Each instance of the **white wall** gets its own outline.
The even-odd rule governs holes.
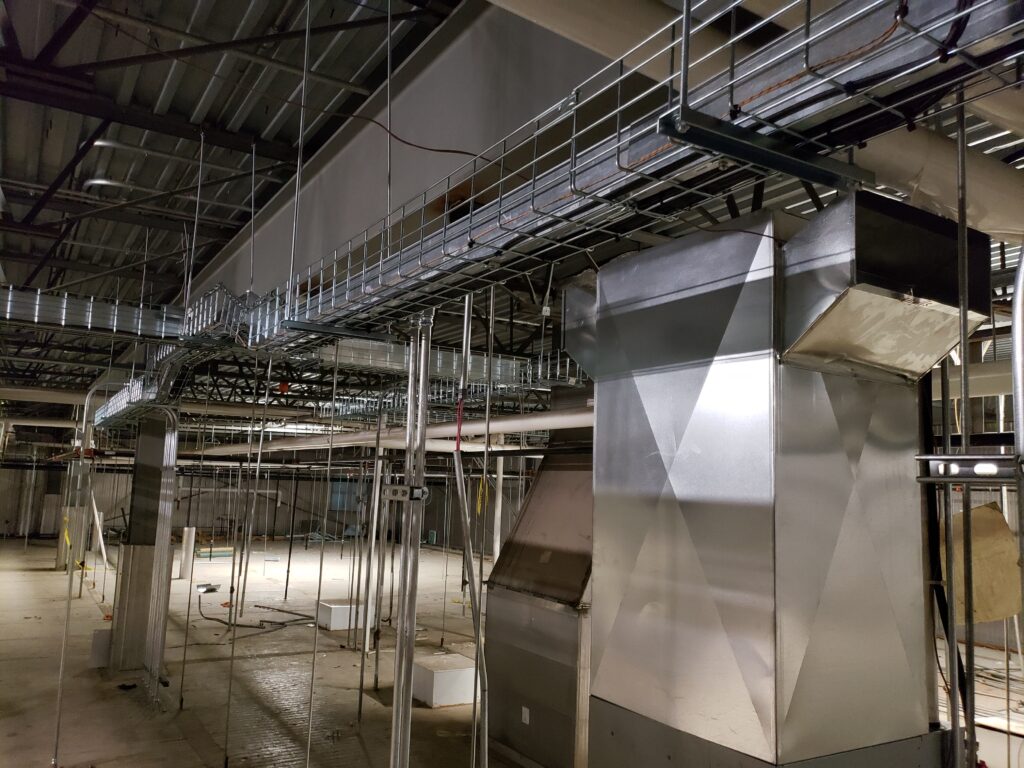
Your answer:
[[[598,55],[497,7],[488,7],[437,56],[396,93],[393,88],[393,132],[420,144],[480,152],[560,100],[605,63]],[[331,140],[310,163],[301,198],[296,271],[326,256],[382,218],[386,209],[386,133],[367,123],[348,142]],[[287,280],[293,212],[291,184],[257,215],[255,291],[263,293]],[[469,158],[416,150],[393,143],[393,201],[398,207],[465,163]],[[199,293],[221,281],[238,293],[249,288],[249,247],[247,234],[236,238],[200,277]],[[383,120],[383,109],[375,117]],[[408,65],[417,64],[415,55]]]

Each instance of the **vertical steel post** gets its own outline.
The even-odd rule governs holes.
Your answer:
[[[29,537],[32,519],[32,506],[34,502],[37,473],[36,458],[36,447],[32,446],[32,466],[24,508],[24,514],[22,520],[23,529],[21,532],[24,537],[24,549],[27,551]]]
[[[1024,259],[1020,259],[1016,270],[1013,293],[1011,323],[1011,361],[1013,410],[1014,452],[1016,459],[1016,522],[1021,584],[1024,591],[1024,462],[1024,401],[1024,300],[1019,300],[1024,294]],[[1018,649],[1020,653],[1020,617],[1014,617]],[[1024,653],[1020,662],[1024,665]]]
[[[957,191],[958,213],[957,251],[959,295],[960,354],[961,358],[960,394],[961,451],[969,455],[972,426],[969,381],[970,346],[968,260],[968,233],[966,207],[966,160],[967,148],[966,125],[962,84],[957,89]],[[962,485],[965,634],[965,651],[966,699],[965,713],[968,765],[972,768],[977,764],[977,751],[975,713],[975,633],[973,579],[972,504],[970,484]]]
[[[239,568],[238,576],[240,585],[241,575],[245,554],[245,536],[244,517],[241,540],[241,552],[239,552],[238,543],[235,538],[238,525],[238,511],[244,502],[242,495],[242,467],[240,463],[238,470],[238,485],[237,492],[233,500],[235,513],[231,515],[232,551],[231,576],[229,591],[229,608],[228,619],[231,635],[225,720],[224,748],[223,755],[225,768],[229,762],[231,700],[233,685],[233,671],[235,656],[235,647],[237,635],[237,620],[239,616],[239,601],[236,596],[236,561]],[[250,419],[249,438],[249,452],[247,457],[246,474],[248,482],[253,482],[250,473],[254,429],[259,386],[258,358],[254,364],[253,401]],[[269,381],[271,359],[268,357],[268,373],[267,377]]]
[[[322,595],[322,581],[326,535],[321,535],[316,603],[314,607],[313,640],[311,659],[305,763],[306,768],[309,768],[311,750],[313,703],[319,633],[319,612]],[[330,479],[334,444],[338,373],[339,343],[335,342],[335,347],[331,407],[330,434],[326,465],[326,478],[327,490],[322,521],[322,534],[326,533],[326,521],[330,504]]]
[[[272,356],[268,356],[265,383],[265,397],[262,414],[255,469],[255,477],[251,479],[253,491],[250,511],[243,525],[243,535],[248,528],[244,566],[239,602],[239,615],[244,615],[244,605],[252,546],[252,534],[255,523],[259,488],[259,476],[262,460],[262,455],[267,419],[267,411],[271,395]]]
[[[390,511],[391,505],[385,501],[382,505],[382,511],[380,523],[380,544],[378,552],[378,558],[376,586],[376,606],[374,626],[374,679],[373,684],[374,690],[379,690],[380,646],[380,634],[383,615],[383,609],[384,574],[387,552],[387,542],[390,531]],[[383,466],[382,478],[390,477],[390,462]]]
[[[462,415],[468,375],[468,364],[471,340],[472,296],[466,295],[464,310],[463,349],[460,376],[460,387],[454,468],[462,522],[464,576],[470,596],[471,608],[479,662],[478,668],[481,700],[486,697],[487,685],[486,660],[480,641],[482,637],[481,626],[481,596],[473,565],[472,537],[470,530],[470,515],[461,450],[461,433]],[[481,764],[486,767],[488,755],[487,745],[485,742],[480,749]],[[475,738],[471,745],[471,767],[476,765],[477,744]]]
[[[285,301],[285,319],[294,319],[293,294],[297,289],[297,285],[293,286],[298,233],[299,200],[301,188],[307,88],[307,78],[309,67],[310,27],[310,18],[311,14],[310,1],[306,0],[305,17],[305,40],[299,111],[299,130],[297,144],[297,158],[295,176],[295,184],[289,267],[289,271],[286,284],[287,290]]]
[[[186,252],[185,260],[187,265],[184,288],[184,304],[186,311],[186,321],[187,319],[187,311],[190,305],[191,285],[196,253],[196,248],[198,237],[198,228],[202,186],[203,165],[205,148],[205,133],[200,131],[200,140],[199,167],[197,175],[197,182],[196,205],[191,245],[191,250]],[[148,246],[148,230],[147,232],[147,248]],[[140,302],[142,297],[140,288]],[[186,241],[186,246],[190,245]]]
[[[689,72],[691,53],[690,48],[692,24],[692,0],[683,0],[683,11],[680,58],[680,115],[688,103],[689,89]]]
[[[409,512],[409,537],[406,553],[408,579],[405,603],[405,611],[399,631],[404,634],[405,648],[402,710],[406,712],[401,747],[403,765],[407,765],[410,751],[412,695],[412,674],[414,658],[416,622],[416,602],[418,590],[418,574],[420,542],[424,504],[422,499],[408,501],[407,507]],[[415,488],[423,488],[425,479],[425,454],[427,419],[429,408],[430,349],[433,319],[433,310],[425,310],[419,319],[419,349],[417,411],[415,430],[415,452],[411,485]]]
[[[295,514],[298,494],[298,484],[297,469],[293,468],[293,490],[289,522],[288,541],[288,550],[286,568],[286,575],[283,599],[288,600],[288,591],[290,579],[291,564],[293,551]]]
[[[945,551],[945,577],[947,596],[947,672],[949,679],[949,706],[953,764],[954,768],[963,768],[963,740],[961,735],[960,720],[959,659],[957,639],[957,617],[954,576],[956,565],[953,530],[952,489],[951,484],[943,484],[943,512]],[[940,389],[943,453],[951,455],[951,430],[948,362],[947,358],[942,361],[940,371]]]
[[[397,629],[392,714],[392,725],[390,759],[390,768],[405,768],[408,763],[408,752],[404,746],[408,741],[404,734],[410,723],[411,698],[407,699],[405,689],[406,650],[408,642],[406,622],[409,593],[409,574],[408,551],[411,546],[411,504],[402,505],[401,546],[399,557],[399,589],[398,612],[399,620]],[[417,419],[417,376],[421,335],[420,328],[416,326],[410,336],[407,354],[408,373],[406,419],[406,441],[404,475],[405,484],[411,487],[415,476],[414,458],[415,452],[415,426]],[[415,627],[413,627],[413,641],[415,636]],[[404,704],[408,699],[410,706]]]
[[[490,433],[491,401],[493,385],[493,370],[495,319],[495,289],[492,284],[489,295],[487,354],[485,369],[487,378],[485,394],[485,438],[482,474],[482,486],[485,492],[482,517],[480,521],[480,549],[478,611],[481,615],[474,625],[475,643],[474,674],[476,683],[483,680],[484,655],[483,642],[482,612],[484,575],[483,571],[487,506],[486,499],[489,488],[490,453],[491,431]],[[488,712],[487,687],[485,683],[480,683],[480,706],[479,729],[480,757],[481,765],[486,767],[488,762]],[[475,684],[473,704],[473,740],[471,748],[471,755],[476,750],[478,723],[476,715],[477,699]],[[492,555],[495,561],[498,555],[496,549]],[[493,522],[497,525],[496,516]]]
[[[379,519],[383,464],[381,444],[381,435],[383,423],[383,390],[378,394],[377,427],[374,468],[370,504],[370,518],[368,526],[367,561],[365,580],[365,595],[363,613],[363,638],[360,656],[360,666],[359,689],[357,707],[357,723],[361,723],[366,661],[370,640],[370,628],[380,607],[376,600],[371,600],[371,589],[376,589],[376,580],[372,577],[375,563],[377,530]]]
[[[59,766],[59,750],[62,714],[63,686],[71,618],[71,604],[74,574],[72,547],[68,543],[67,586],[65,613],[58,673],[57,700],[53,749],[51,766]],[[87,422],[91,398],[101,385],[100,382],[95,382],[88,391],[81,412],[81,423],[79,443],[80,461],[83,465],[87,439]],[[76,500],[81,503],[81,470],[77,477]],[[70,507],[71,482],[69,473],[66,499]]]
[[[255,142],[253,142],[251,156],[251,185],[250,208],[250,261],[249,292],[253,293],[254,281],[255,245],[256,228],[255,226],[256,204],[256,153]]]

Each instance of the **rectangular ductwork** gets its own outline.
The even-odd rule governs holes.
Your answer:
[[[490,734],[496,745],[526,764],[558,768],[585,768],[588,764],[589,657],[590,641],[589,607],[592,552],[593,481],[592,460],[588,452],[552,454],[544,457],[515,525],[502,549],[488,580],[486,636]],[[587,398],[585,392],[553,391],[555,405],[571,406]],[[553,435],[553,447],[565,449],[575,438],[565,431]]]
[[[590,734],[591,767],[674,764],[737,768],[792,765],[939,766],[939,737],[929,733],[926,672],[932,653],[925,611],[921,503],[915,461],[919,441],[917,379],[957,342],[956,226],[900,204],[859,193],[837,201],[808,222],[765,211],[612,262],[601,269],[593,298],[579,288],[567,313],[567,346],[596,380]],[[987,315],[986,247],[980,235],[971,234],[972,323]]]
[[[785,245],[782,361],[819,370],[878,378],[919,379],[959,342],[959,296],[957,274],[956,223],[877,195],[857,192],[826,208]],[[972,331],[988,318],[990,284],[988,258],[990,240],[980,232],[968,230],[969,268],[969,326]]]

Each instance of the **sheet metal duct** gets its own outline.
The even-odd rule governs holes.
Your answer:
[[[599,276],[592,330],[599,345],[590,372],[596,380],[594,540],[590,728],[590,764],[595,767],[674,763],[717,766],[833,765],[841,752],[844,765],[939,766],[941,736],[929,733],[927,698],[930,628],[925,626],[921,512],[914,457],[918,447],[917,388],[867,356],[857,376],[813,368],[819,357],[793,364],[779,359],[787,338],[801,338],[808,324],[792,322],[785,300],[801,286],[789,284],[788,259],[813,259],[797,239],[793,251],[781,248],[790,220],[765,212],[606,264]],[[838,248],[831,237],[817,239],[822,260],[847,267],[843,283],[816,282],[823,292],[811,306],[830,307],[851,286],[849,266],[857,237]],[[891,258],[898,260],[917,230],[913,211],[903,206],[884,222]],[[937,233],[931,255],[937,280],[955,260],[955,241]],[[866,203],[859,196],[819,215],[828,217]],[[576,321],[567,339],[586,337],[586,323]],[[871,342],[884,350],[889,338],[883,325]]]
[[[678,11],[657,0],[599,0],[590,3],[583,0],[489,0],[496,5],[614,60],[678,17]],[[894,131],[870,140],[865,147],[855,150],[854,163],[874,173],[878,182],[911,195],[912,202],[946,215],[956,211],[956,143],[919,125],[914,131]],[[968,219],[972,226],[1007,241],[1020,242],[1024,236],[1024,228],[1017,203],[1024,195],[1024,179],[1014,169],[976,150],[968,150],[968,187],[972,190]],[[709,26],[694,36],[692,57],[697,62],[727,41],[727,37]],[[986,99],[979,102],[977,112],[998,125],[1007,123],[1005,104],[1018,96],[1016,91],[991,97],[993,104],[986,109]],[[1014,4],[1008,3],[997,9],[987,8],[989,18],[979,21],[975,13],[969,23],[1010,25],[1021,18]],[[727,51],[714,53],[690,74],[695,87],[711,74],[727,68],[721,62]],[[803,4],[772,18],[773,22],[798,33],[804,22]],[[878,7],[873,20],[861,15],[858,23],[880,31],[890,20],[894,7]],[[945,7],[938,3],[912,5],[915,23],[934,17]],[[827,14],[842,11],[843,3],[825,0],[814,4],[815,15],[830,24]],[[757,0],[743,5],[767,16],[780,10],[779,3]],[[665,65],[654,60],[639,70],[655,80],[664,75]],[[784,81],[785,75],[768,66],[765,85]],[[725,114],[729,105],[717,105],[706,110],[711,114]],[[795,57],[782,64],[798,70],[804,64]],[[630,60],[641,62],[644,47]],[[903,62],[891,61],[894,66],[905,62],[909,54],[902,50]],[[821,56],[835,55],[834,46]],[[997,22],[995,13],[1004,14]],[[750,50],[740,50],[741,57]]]
[[[894,377],[917,380],[959,343],[959,302],[955,253],[956,223],[870,193],[856,193],[827,208],[785,246],[783,339],[783,361],[817,369],[877,378]],[[990,308],[989,265],[989,238],[975,230],[968,230],[970,331],[987,321]]]
[[[322,364],[360,370],[394,372],[400,373],[408,370],[408,353],[409,345],[403,342],[390,342],[365,339],[346,338],[317,350]],[[496,355],[492,357],[489,375],[496,386],[512,386],[524,384],[529,378],[530,358]],[[462,364],[462,353],[452,349],[434,346],[430,352],[430,377],[458,379]],[[487,354],[471,354],[467,366],[468,382],[486,382],[488,374]]]
[[[589,603],[592,550],[593,473],[590,454],[580,455],[553,455],[545,457],[513,531],[503,547],[488,581],[486,638],[490,700],[489,721],[490,735],[497,743],[546,768],[586,768],[588,739],[590,625]]]

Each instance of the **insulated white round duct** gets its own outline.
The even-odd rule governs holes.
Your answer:
[[[955,219],[957,210],[956,183],[957,154],[955,142],[932,131],[920,129],[910,132],[902,130],[878,137],[868,142],[865,148],[855,150],[854,163],[875,172],[877,182],[907,193],[915,206]],[[992,157],[979,152],[969,151],[967,157],[967,212],[970,225],[998,240],[1018,242],[1024,237],[1024,218],[1021,214],[1021,203],[1024,199],[1024,176]]]
[[[463,438],[483,436],[489,430],[492,437],[504,434],[542,430],[554,430],[592,427],[594,422],[593,408],[585,407],[519,415],[497,416],[490,419],[489,425],[482,419],[463,422],[461,432]],[[375,445],[377,438],[376,430],[367,430],[358,432],[337,432],[332,440],[329,434],[280,439],[264,442],[263,452],[322,449],[332,445],[336,447],[362,445]],[[454,449],[454,438],[458,429],[456,421],[429,425],[427,429],[428,451],[447,452]],[[381,446],[391,448],[405,448],[404,427],[385,429],[381,434]],[[204,451],[205,456],[218,456],[242,454],[249,451],[248,445],[244,443],[209,447]],[[474,445],[464,446],[464,450],[483,447]]]

